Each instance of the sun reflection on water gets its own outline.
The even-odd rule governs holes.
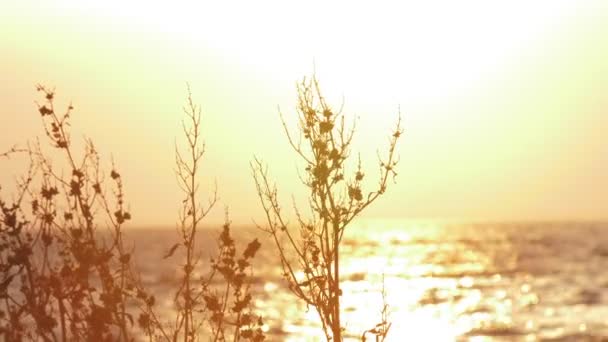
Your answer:
[[[360,340],[361,333],[381,321],[381,311],[383,306],[382,287],[386,292],[386,302],[389,306],[392,325],[387,341],[532,341],[588,333],[588,323],[547,322],[547,312],[555,313],[554,309],[544,307],[541,298],[542,288],[559,281],[544,275],[546,266],[560,267],[536,259],[540,253],[547,253],[538,246],[553,246],[543,238],[544,231],[522,231],[510,226],[417,223],[400,226],[391,221],[369,223],[354,227],[344,242],[342,297],[343,321],[350,340]],[[289,341],[317,340],[323,335],[313,335],[313,330],[295,332]],[[592,291],[583,292],[583,300],[592,301],[600,297]],[[312,307],[305,315],[309,323],[319,321]],[[602,329],[608,329],[608,325],[602,323]]]
[[[491,224],[482,225],[460,224],[396,224],[392,222],[374,222],[354,227],[345,236],[342,252],[342,319],[348,341],[359,340],[363,332],[381,322],[381,312],[384,305],[382,291],[384,287],[389,311],[389,320],[392,324],[387,341],[537,341],[543,340],[594,341],[608,336],[608,273],[608,254],[598,247],[608,245],[608,234],[599,234],[595,227]],[[322,341],[324,337],[316,311],[299,301],[286,288],[273,249],[262,249],[255,276],[258,281],[252,285],[257,310],[263,316],[269,341]],[[160,298],[172,276],[158,278]]]

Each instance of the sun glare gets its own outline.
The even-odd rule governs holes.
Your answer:
[[[171,35],[171,39],[189,44],[192,50],[214,50],[224,57],[283,80],[291,80],[291,75],[310,70],[314,61],[326,84],[339,84],[340,93],[356,99],[364,92],[369,102],[380,103],[391,99],[393,107],[404,95],[411,102],[461,95],[482,82],[488,82],[497,69],[513,63],[513,58],[521,58],[521,51],[536,43],[571,9],[566,1],[542,1],[525,4],[517,1],[498,5],[486,1],[444,2],[381,2],[376,4],[332,2],[291,5],[278,1],[264,1],[253,3],[245,1],[211,3],[195,1],[180,1],[172,3],[133,1],[74,1],[64,0],[65,10],[79,9],[85,18],[98,18],[109,21],[116,25],[160,35]]]

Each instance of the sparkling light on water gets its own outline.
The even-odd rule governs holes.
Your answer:
[[[608,245],[608,238],[602,232],[608,225],[565,224],[561,225],[534,224],[422,224],[375,222],[356,226],[344,236],[342,255],[342,310],[347,340],[359,340],[362,333],[380,322],[383,305],[388,303],[391,326],[388,341],[537,341],[545,339],[590,340],[608,336],[608,293],[605,286],[608,282],[608,258],[601,248]],[[289,292],[281,278],[272,244],[265,242],[255,269],[257,283],[252,284],[256,306],[266,323],[265,328],[271,341],[318,341],[324,338],[316,311],[312,307],[308,308]],[[168,272],[159,279],[159,296],[164,294],[172,272]],[[383,286],[387,295],[384,303],[382,294]]]

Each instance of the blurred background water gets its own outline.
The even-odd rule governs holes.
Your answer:
[[[583,222],[555,223],[457,223],[390,221],[367,221],[354,226],[345,234],[342,247],[343,303],[343,320],[349,338],[355,340],[366,330],[379,323],[383,305],[382,290],[384,286],[392,324],[388,341],[608,341],[608,224]],[[244,244],[256,235],[263,245],[256,259],[252,289],[257,309],[264,317],[269,341],[315,341],[324,339],[314,307],[308,308],[289,292],[282,278],[275,248],[263,233],[254,229],[234,227],[233,235]],[[142,230],[131,230],[127,236],[134,241],[136,259],[144,281],[154,290],[170,316],[171,290],[180,276],[179,256],[164,261],[161,256],[178,238],[173,230]],[[201,231],[201,257],[204,262],[213,254],[218,229]]]

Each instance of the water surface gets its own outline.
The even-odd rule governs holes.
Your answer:
[[[343,299],[343,318],[348,336],[355,339],[378,322],[383,305],[382,290],[384,286],[392,324],[389,338],[394,341],[608,341],[608,225],[599,223],[487,223],[481,224],[421,222],[370,221],[356,225],[345,234],[342,251]],[[253,290],[257,308],[264,317],[270,341],[317,341],[323,337],[314,308],[307,308],[290,293],[281,278],[274,247],[264,236],[260,236],[263,246],[256,261]],[[170,288],[179,275],[178,259],[161,262],[160,257],[176,238],[173,231],[140,230],[129,233],[135,243],[142,274],[166,305],[170,303]],[[214,242],[208,240],[208,232],[201,233],[203,260],[213,252]],[[244,241],[261,233],[251,229],[234,229],[233,233]]]

